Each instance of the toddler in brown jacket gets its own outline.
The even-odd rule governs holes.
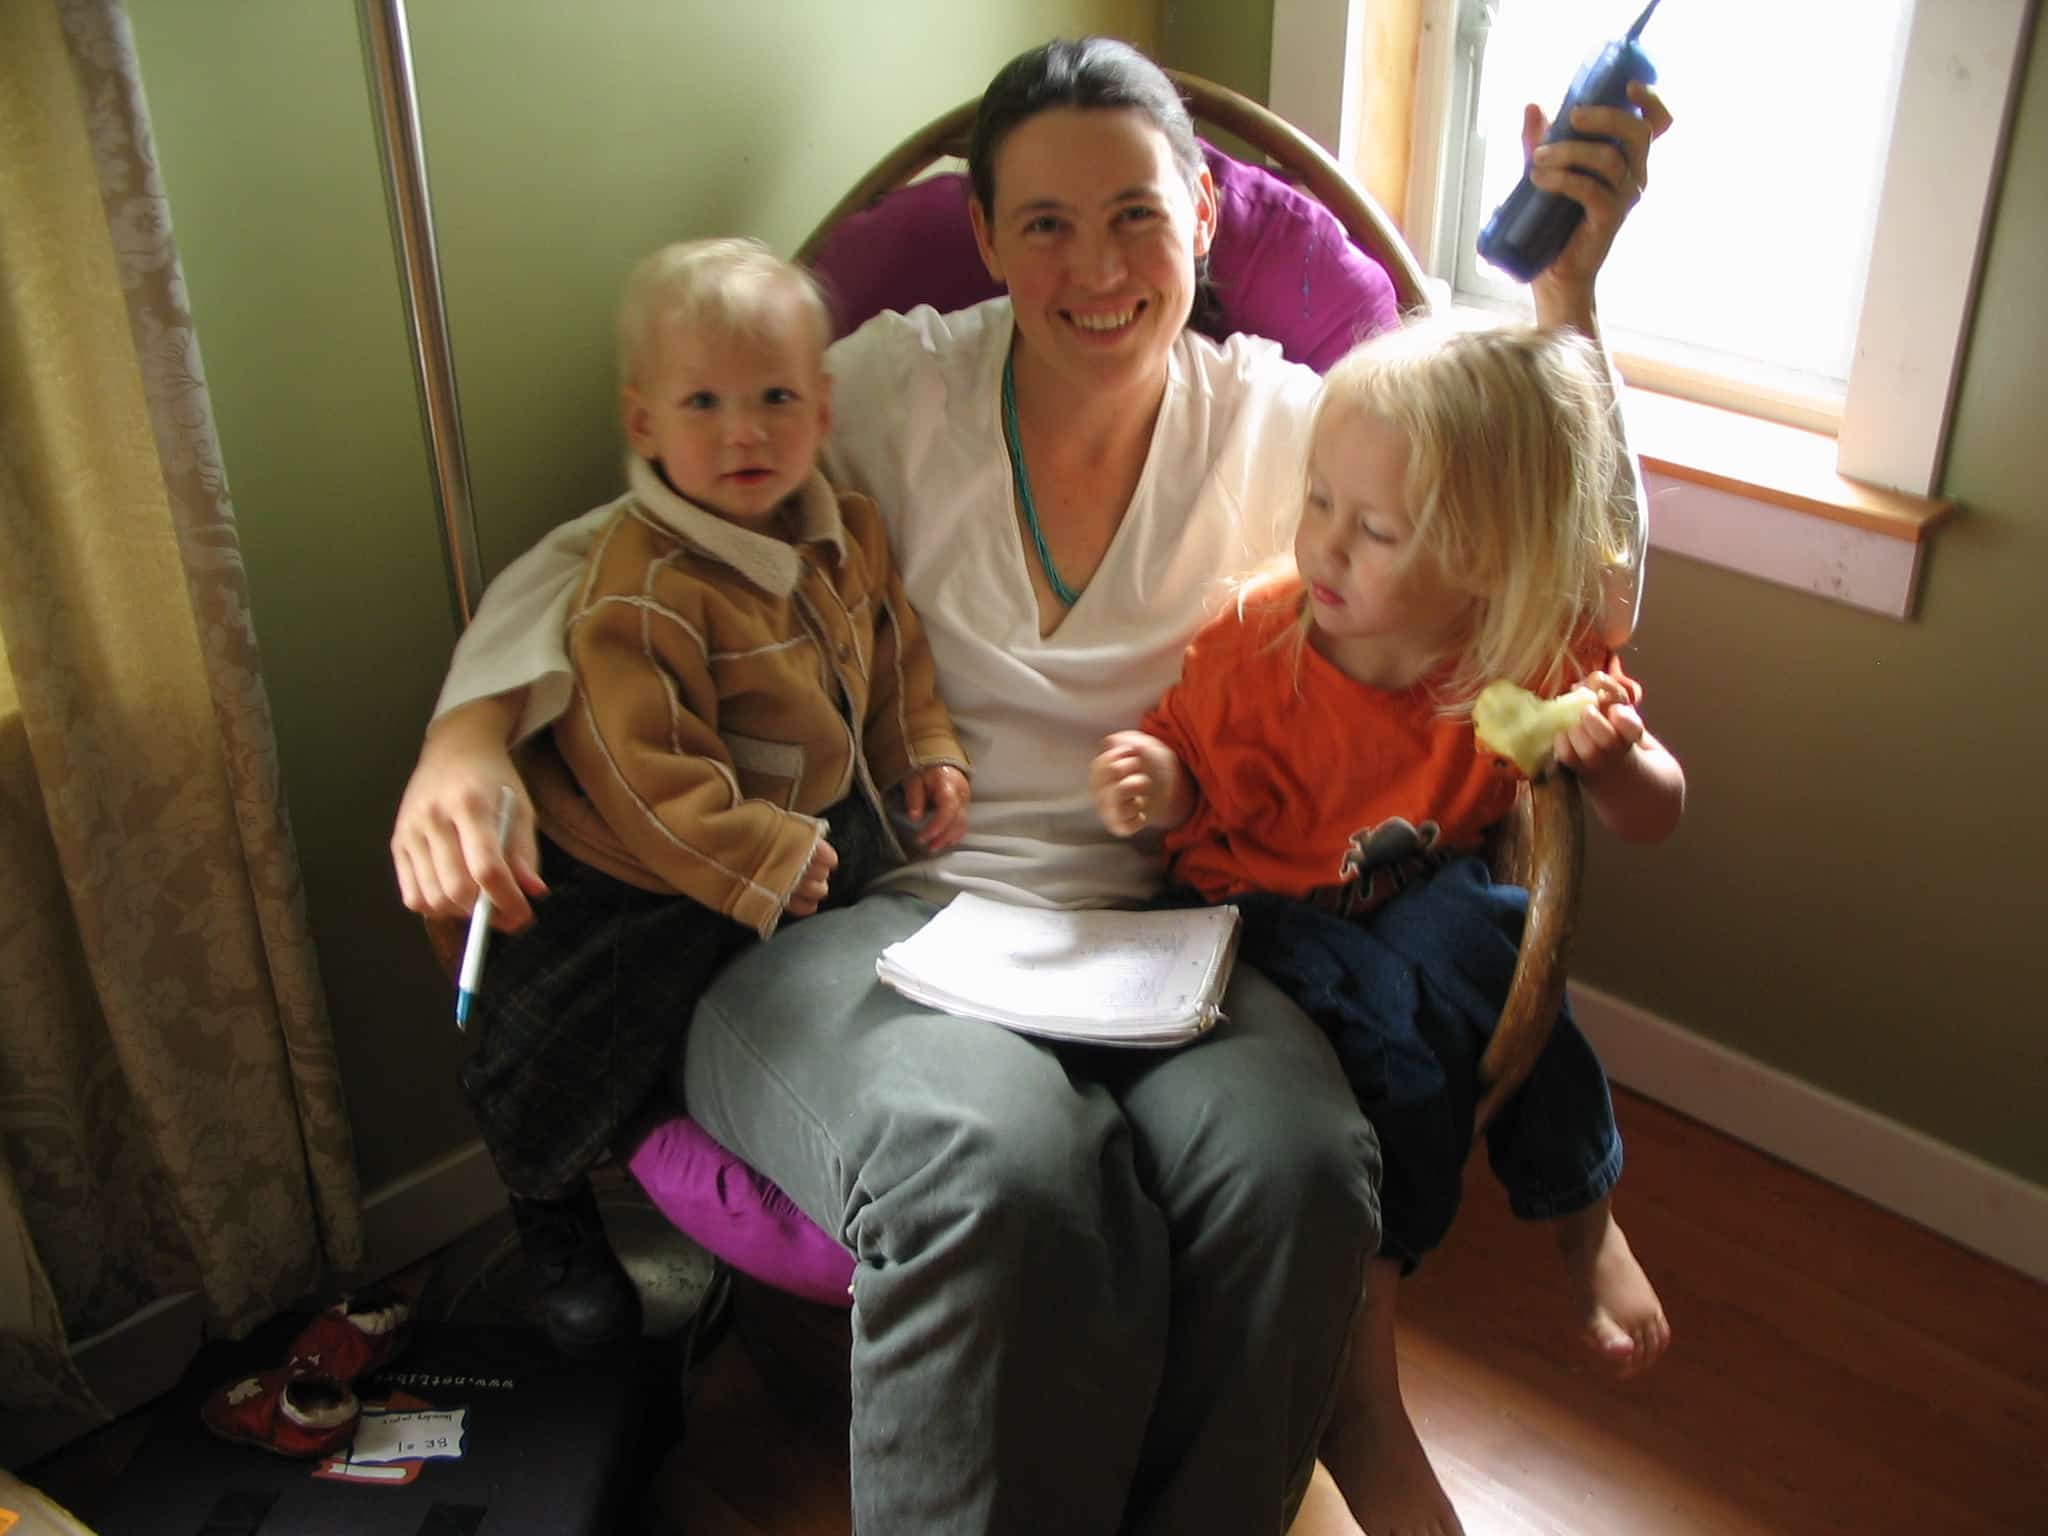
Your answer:
[[[831,419],[827,308],[812,279],[751,240],[721,239],[666,246],[633,269],[620,309],[620,339],[628,484],[597,539],[567,620],[575,693],[567,712],[519,760],[536,809],[547,898],[529,929],[498,942],[476,998],[483,1038],[462,1083],[512,1202],[548,1332],[565,1352],[600,1353],[638,1335],[638,1297],[605,1239],[586,1175],[669,1072],[695,1002],[723,961],[779,924],[848,899],[904,852],[890,812],[924,854],[949,848],[966,831],[967,761],[937,691],[932,656],[902,590],[877,509],[866,497],[833,491],[816,467]]]

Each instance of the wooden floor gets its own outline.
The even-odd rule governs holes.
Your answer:
[[[2048,1290],[1696,1124],[1624,1094],[1617,1099],[1630,1159],[1616,1208],[1674,1321],[1674,1354],[1649,1379],[1612,1384],[1581,1354],[1545,1235],[1512,1222],[1483,1167],[1475,1166],[1453,1240],[1404,1291],[1403,1373],[1410,1409],[1472,1536],[1806,1536],[1811,1533],[2019,1536],[2048,1534]],[[661,1526],[691,1536],[844,1536],[849,1531],[843,1422],[790,1408],[769,1391],[738,1340],[729,1337],[708,1364],[688,1429],[653,1495]]]

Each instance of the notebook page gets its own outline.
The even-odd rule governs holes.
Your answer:
[[[914,936],[886,950],[878,969],[884,980],[910,982],[918,995],[938,1006],[1023,1026],[1035,1021],[1108,1027],[1195,1022],[1220,991],[1218,971],[1236,921],[1234,909],[1194,909],[1160,912],[1066,911],[1026,908],[964,893]]]

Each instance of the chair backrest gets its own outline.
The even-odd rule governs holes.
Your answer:
[[[1319,146],[1260,105],[1211,82],[1169,70],[1197,122],[1231,132],[1274,160],[1284,175],[1242,162],[1205,143],[1203,148],[1218,190],[1220,217],[1208,271],[1226,331],[1245,331],[1278,340],[1288,358],[1324,370],[1358,340],[1429,304],[1419,267],[1388,219]],[[828,282],[843,333],[883,309],[907,310],[922,302],[943,310],[967,307],[1001,291],[982,267],[967,218],[967,178],[953,173],[914,179],[942,158],[963,155],[976,104],[970,101],[932,121],[891,152],[828,214],[797,254]]]

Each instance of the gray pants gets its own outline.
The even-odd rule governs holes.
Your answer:
[[[1305,1490],[1378,1228],[1378,1147],[1320,1033],[1263,978],[1240,965],[1225,1000],[1230,1020],[1198,1044],[1173,1053],[1052,1046],[912,1004],[875,982],[874,957],[930,918],[929,904],[884,893],[789,926],[733,963],[698,1006],[682,1072],[688,1111],[856,1254],[851,1451],[855,1528],[865,1536],[935,1533],[1281,1535]]]

